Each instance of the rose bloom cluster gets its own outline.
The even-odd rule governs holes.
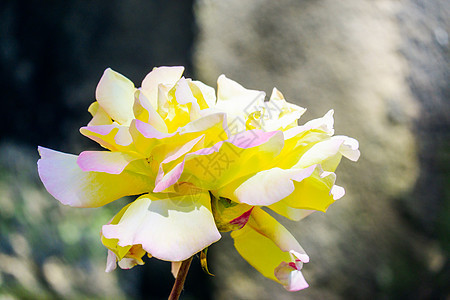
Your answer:
[[[61,203],[75,207],[100,207],[124,196],[137,195],[137,199],[122,208],[101,230],[101,241],[108,250],[106,271],[114,270],[117,264],[125,269],[144,264],[144,255],[171,262],[174,276],[182,262],[219,240],[222,232],[230,231],[236,249],[245,260],[265,276],[280,283],[290,292],[309,287],[301,272],[303,264],[309,261],[308,255],[292,235],[267,212],[271,211],[293,220],[299,220],[315,211],[325,212],[329,206],[344,195],[344,189],[335,184],[336,176],[335,171],[343,156],[353,161],[359,159],[358,141],[345,136],[334,136],[332,110],[323,116],[299,126],[297,121],[306,109],[287,102],[276,88],[267,102],[264,92],[247,89],[222,75],[218,78],[217,91],[201,82],[182,77],[184,67],[159,67],[152,70],[144,79],[139,89],[129,79],[109,68],[105,71],[96,89],[96,100],[89,108],[92,118],[88,125],[79,129],[82,134],[100,144],[106,151],[85,151],[77,156],[39,147],[40,159],[38,163],[39,175],[47,190]]]

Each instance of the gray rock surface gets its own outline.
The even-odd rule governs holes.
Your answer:
[[[227,1],[197,0],[196,15],[199,29],[194,60],[198,78],[214,86],[216,78],[222,73],[249,88],[264,90],[269,93],[274,85],[281,90],[287,99],[309,109],[299,122],[322,116],[330,107],[335,109],[336,132],[358,138],[362,155],[358,163],[343,162],[338,170],[338,183],[346,187],[347,195],[331,207],[326,214],[316,213],[299,223],[285,222],[310,255],[312,261],[304,267],[304,273],[311,287],[299,293],[289,294],[276,284],[258,274],[234,250],[231,239],[224,238],[221,245],[213,248],[216,291],[214,299],[292,299],[300,297],[311,299],[336,299],[403,298],[418,299],[443,296],[449,292],[445,282],[449,280],[448,245],[449,192],[445,185],[449,172],[449,81],[448,46],[449,18],[449,4],[444,1],[335,1],[331,0],[311,1],[281,0]]]

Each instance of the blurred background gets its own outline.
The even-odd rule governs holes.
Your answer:
[[[173,283],[169,263],[147,258],[145,266],[105,273],[106,251],[99,239],[100,230],[128,199],[123,199],[98,209],[74,209],[61,205],[46,192],[37,175],[37,145],[75,154],[87,149],[96,149],[97,145],[79,134],[78,129],[89,121],[88,106],[94,99],[96,85],[105,68],[110,67],[131,79],[137,85],[154,66],[181,65],[186,67],[185,76],[196,78],[216,88],[216,78],[223,73],[248,88],[263,90],[269,94],[275,85],[288,100],[309,109],[299,123],[322,116],[331,108],[335,109],[336,132],[359,139],[362,156],[358,163],[343,162],[338,170],[338,184],[346,187],[347,195],[325,213],[316,213],[300,222],[283,221],[309,254],[312,261],[302,269],[311,287],[298,293],[288,293],[279,285],[263,277],[237,254],[227,234],[209,250],[209,269],[216,277],[205,276],[195,258],[182,299],[450,299],[450,108],[449,61],[450,3],[445,0],[279,0],[231,0],[165,1],[161,0],[59,1],[19,1],[5,0],[0,3],[0,84],[3,125],[0,130],[0,299],[166,299]]]

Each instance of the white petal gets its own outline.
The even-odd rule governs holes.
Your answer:
[[[235,81],[229,79],[222,74],[218,79],[217,86],[218,84],[218,97],[216,105],[216,108],[233,115],[238,116],[246,116],[255,111],[260,110],[263,104],[265,96],[265,93],[261,91],[246,89]]]
[[[220,234],[217,229],[211,211],[209,193],[205,191],[201,193],[170,197],[166,194],[147,194],[134,201],[127,210],[117,225],[104,225],[102,231],[106,238],[118,238],[120,246],[142,244],[143,249],[156,258],[168,261],[183,261],[220,239]]]
[[[274,168],[259,172],[244,182],[236,189],[235,194],[239,202],[251,205],[266,206],[277,202],[289,196],[295,189],[293,181],[299,182],[308,177],[312,174],[316,167],[317,166],[312,166],[305,169],[293,169],[285,170],[278,168]]]
[[[142,82],[142,88],[147,95],[150,102],[153,107],[158,107],[157,98],[158,100],[158,87],[160,84],[169,85],[173,85],[180,79],[182,74],[184,71],[184,67],[179,66],[175,67],[159,67],[155,68],[146,76]]]

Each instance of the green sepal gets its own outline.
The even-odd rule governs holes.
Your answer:
[[[207,255],[208,247],[204,249],[200,252],[200,258],[201,266],[204,272],[207,274],[211,276],[215,276],[215,275],[209,272],[207,264]]]

